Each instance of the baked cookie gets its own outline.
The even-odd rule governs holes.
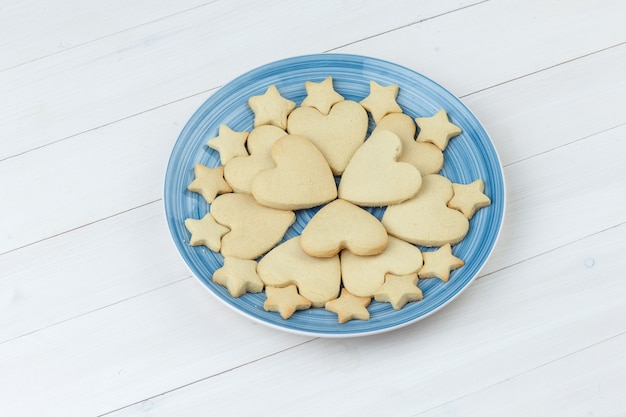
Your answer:
[[[419,142],[431,142],[443,151],[447,146],[449,140],[454,137],[462,133],[461,128],[451,123],[448,118],[447,112],[443,109],[440,109],[435,115],[428,117],[416,118],[415,120],[420,130],[416,139]]]
[[[410,163],[418,169],[422,175],[427,175],[437,173],[443,168],[444,159],[443,152],[437,147],[431,143],[423,143],[415,141],[416,127],[415,123],[411,117],[403,113],[391,113],[382,118],[376,125],[373,133],[383,130],[387,130],[396,134],[402,140],[402,150],[397,159],[400,162]]]
[[[296,106],[295,102],[282,97],[275,85],[271,85],[263,95],[250,97],[248,101],[248,105],[254,114],[254,127],[265,125],[275,125],[281,129],[285,130],[287,126],[287,116]]]
[[[252,182],[255,176],[261,171],[275,166],[271,156],[271,149],[274,143],[281,137],[286,135],[285,131],[273,125],[263,125],[253,129],[248,136],[247,145],[249,156],[241,156],[233,158],[227,162],[223,169],[225,179],[235,192],[246,193],[251,193]]]
[[[384,283],[386,274],[405,275],[416,273],[422,266],[422,257],[421,252],[416,246],[396,238],[389,237],[388,244],[384,251],[378,255],[368,256],[357,256],[346,250],[340,253],[342,281],[344,286],[351,294],[364,297],[372,297]]]
[[[340,297],[330,301],[325,304],[325,309],[338,315],[338,323],[342,324],[354,319],[363,320],[369,320],[370,314],[367,308],[371,301],[371,297],[359,297],[349,293],[345,288],[342,288]]]
[[[402,202],[416,195],[422,183],[422,177],[417,168],[410,164],[396,161],[402,149],[401,140],[393,132],[381,130],[372,134],[368,139],[354,154],[344,172],[338,187],[338,196],[355,204],[371,207],[378,206],[385,206]]]
[[[287,130],[290,134],[300,135],[311,141],[323,154],[335,175],[341,174],[344,170],[353,154],[365,140],[368,127],[368,117],[366,111],[356,101],[345,100],[335,104],[326,116],[314,107],[300,107],[296,109],[289,115]]]
[[[421,188],[415,197],[402,203],[388,207],[382,217],[382,222],[389,234],[415,244],[425,246],[440,246],[446,243],[454,244],[460,242],[466,235],[469,229],[469,222],[463,214],[456,210],[450,209],[447,205],[453,194],[451,181],[438,174],[423,176]]]
[[[346,249],[357,255],[374,255],[383,251],[387,244],[388,236],[386,230],[377,218],[367,211],[351,203],[341,199],[337,199],[321,208],[309,221],[301,233],[301,244],[304,251],[311,256],[320,257],[329,257],[338,254],[342,249]]]
[[[307,92],[307,96],[300,105],[304,107],[312,107],[317,109],[321,114],[326,115],[328,114],[332,106],[337,103],[344,100],[344,97],[336,92],[333,87],[333,82],[332,77],[329,76],[323,81],[319,83],[315,83],[310,81],[305,82],[305,88]]]
[[[318,258],[307,255],[302,249],[299,235],[286,241],[277,246],[265,255],[258,263],[257,272],[266,286],[284,286],[293,284],[297,286],[301,295],[311,301],[314,307],[323,307],[325,303],[337,297],[339,293],[341,281],[341,273],[339,255],[327,258]]]
[[[436,277],[445,282],[449,281],[450,272],[463,266],[464,262],[463,260],[454,256],[450,244],[446,244],[435,251],[429,252],[423,252],[424,265],[418,272],[418,276],[421,278],[431,278]]]
[[[489,206],[491,202],[490,198],[483,193],[484,189],[484,183],[482,179],[478,179],[469,184],[452,184],[454,194],[452,198],[448,203],[448,207],[459,210],[466,218],[471,219],[477,210]]]
[[[295,214],[291,211],[278,210],[261,205],[249,194],[230,193],[218,196],[211,205],[210,212],[218,223],[228,227],[230,231],[221,238],[221,253],[225,256],[231,256],[244,259],[255,259],[275,246],[283,237],[286,231],[295,222]]]
[[[389,302],[394,310],[401,310],[407,303],[415,301],[421,301],[423,296],[422,292],[417,286],[418,279],[417,272],[413,274],[399,276],[391,274],[386,274],[384,283],[374,294],[374,300],[381,302]]]
[[[201,220],[189,218],[184,221],[185,228],[191,233],[189,244],[192,246],[198,246],[203,245],[215,252],[219,252],[221,248],[221,238],[231,230],[229,228],[217,223],[214,218],[209,212]]]
[[[276,167],[263,170],[256,175],[252,182],[251,190],[254,197],[258,202],[268,207],[286,210],[295,210],[313,207],[329,202],[337,197],[337,190],[333,175],[329,166],[322,154],[310,141],[303,137],[295,135],[286,135],[276,141],[272,147],[271,155]]]
[[[219,152],[221,164],[224,165],[233,158],[239,156],[246,156],[248,153],[245,145],[249,133],[245,131],[237,132],[227,126],[222,124],[219,128],[219,135],[207,141],[207,146]]]
[[[211,203],[215,199],[217,195],[234,191],[224,179],[224,167],[220,166],[215,168],[210,168],[198,163],[194,167],[194,179],[187,187],[189,191],[199,193],[204,198],[207,203]]]
[[[400,113],[403,111],[396,101],[399,89],[397,84],[382,86],[374,81],[370,81],[370,92],[368,96],[359,103],[371,114],[373,119],[377,124],[385,115],[392,113]]]
[[[249,260],[226,256],[222,267],[216,270],[213,274],[212,279],[214,282],[227,288],[230,295],[236,298],[248,292],[253,293],[257,293],[262,291],[264,287],[263,283],[256,272],[257,261]]]
[[[297,287],[294,285],[290,285],[286,287],[274,287],[268,286],[265,290],[267,297],[263,306],[266,311],[278,312],[284,320],[292,316],[295,311],[307,309],[311,307],[311,302],[304,297],[298,294]]]

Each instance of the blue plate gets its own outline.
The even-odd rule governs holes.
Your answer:
[[[477,275],[489,257],[496,243],[504,217],[505,189],[502,168],[496,151],[487,133],[473,114],[453,95],[438,84],[414,71],[392,63],[367,57],[341,54],[322,54],[295,57],[271,63],[244,74],[227,84],[214,94],[195,112],[182,131],[172,151],[165,178],[164,201],[167,220],[174,241],[184,260],[195,275],[218,299],[251,319],[276,328],[304,335],[331,337],[346,337],[378,333],[398,328],[422,319],[441,308],[461,293]],[[212,273],[222,265],[223,257],[203,247],[189,246],[190,235],[184,226],[185,218],[201,219],[209,210],[209,206],[198,194],[187,191],[187,186],[193,179],[193,167],[197,162],[212,167],[220,165],[219,154],[206,146],[207,140],[217,135],[221,123],[237,131],[251,131],[253,123],[253,114],[247,105],[248,97],[262,94],[273,83],[283,96],[300,104],[306,96],[305,81],[319,82],[332,75],[335,90],[347,99],[359,101],[369,95],[369,83],[371,79],[383,85],[399,84],[397,101],[405,113],[414,118],[431,116],[442,108],[448,112],[451,122],[461,127],[464,132],[450,141],[444,153],[445,161],[441,173],[455,183],[468,183],[480,178],[485,182],[485,193],[493,200],[491,205],[478,211],[470,222],[470,231],[464,240],[453,247],[453,253],[465,261],[465,266],[452,272],[449,282],[444,283],[437,279],[420,280],[419,285],[423,292],[423,301],[408,304],[397,312],[387,303],[372,302],[369,307],[371,318],[367,321],[355,320],[339,325],[335,314],[319,308],[296,312],[290,319],[284,321],[278,314],[263,310],[264,293],[245,295],[239,298],[232,298],[225,288],[212,282]],[[298,219],[288,232],[286,238],[298,235],[312,214],[309,210],[298,212]]]

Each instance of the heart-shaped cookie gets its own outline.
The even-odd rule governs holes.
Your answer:
[[[358,103],[350,100],[344,100],[333,105],[328,115],[324,115],[314,107],[299,107],[290,113],[287,123],[287,131],[291,134],[295,134],[303,136],[310,140],[323,154],[335,175],[341,175],[354,153],[364,141],[367,133],[368,125],[367,111]]]
[[[340,261],[338,255],[326,258],[318,258],[307,255],[301,248],[300,235],[277,246],[265,255],[259,262],[257,268],[257,273],[266,286],[282,287],[294,284],[298,287],[299,293],[310,301],[314,307],[323,307],[326,302],[336,298],[339,294],[341,279]]]
[[[210,206],[210,212],[218,223],[231,229],[221,238],[221,253],[225,256],[231,256],[243,259],[255,259],[269,250],[281,240],[289,227],[295,220],[295,213],[291,211],[278,210],[260,205],[250,194],[230,193],[218,196]]]
[[[415,273],[422,267],[423,261],[421,251],[414,245],[393,237],[389,237],[387,246],[382,253],[372,256],[357,256],[347,250],[343,250],[340,255],[342,281],[345,288],[352,294],[363,297],[368,296],[373,296],[385,281],[385,274],[406,275]]]
[[[263,125],[253,129],[248,136],[247,144],[249,156],[238,156],[228,161],[224,167],[224,178],[235,192],[247,193],[251,193],[251,185],[254,178],[261,170],[273,167],[274,163],[271,156],[271,149],[274,143],[281,137],[287,134],[284,130],[272,125]]]
[[[388,131],[380,130],[369,137],[354,154],[343,174],[339,184],[338,193],[339,197],[362,206],[384,206],[404,201],[416,195],[421,185],[422,178],[419,170],[410,164],[396,161],[402,149],[401,141],[395,133]]]
[[[296,135],[286,135],[276,141],[273,146],[271,153],[275,167],[263,170],[256,175],[252,182],[251,190],[254,197],[259,203],[269,207],[287,210],[294,210],[314,207],[328,202],[336,198],[337,190],[332,172],[320,151],[306,138]]]
[[[351,203],[341,199],[337,199],[321,208],[310,220],[302,232],[301,237],[302,248],[307,254],[317,257],[330,257],[336,255],[343,249],[347,249],[356,255],[374,255],[383,251],[387,244],[388,236],[386,230],[377,218],[367,211]]]
[[[425,246],[441,246],[447,243],[454,244],[460,242],[468,232],[469,223],[466,217],[458,211],[447,207],[447,203],[453,196],[452,184],[450,180],[437,174],[423,176],[421,187],[417,195],[413,198],[400,204],[387,207],[382,219],[382,223],[390,234],[414,244]]]
[[[416,128],[416,124],[410,116],[402,113],[390,113],[381,119],[372,133],[382,130],[388,130],[394,132],[402,140],[402,150],[397,160],[401,162],[406,162],[412,164],[419,170],[422,175],[427,175],[437,173],[441,170],[444,162],[443,152],[436,146],[431,143],[423,143],[415,141]]]

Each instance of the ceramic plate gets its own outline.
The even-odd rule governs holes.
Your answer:
[[[221,301],[249,318],[273,327],[300,334],[330,337],[348,337],[389,331],[415,322],[440,309],[461,293],[477,275],[492,252],[501,228],[504,213],[505,191],[502,169],[497,153],[487,133],[473,114],[453,95],[437,83],[412,70],[389,62],[362,56],[335,54],[323,54],[296,57],[274,62],[241,75],[212,95],[192,116],[182,131],[172,151],[165,178],[164,199],[167,221],[174,241],[183,258],[196,277]],[[189,234],[183,224],[186,218],[202,218],[209,210],[209,206],[198,194],[187,191],[186,187],[193,179],[193,167],[197,162],[212,167],[220,165],[219,154],[206,146],[206,142],[217,135],[220,124],[225,124],[236,131],[251,131],[254,115],[246,104],[249,97],[262,94],[273,83],[283,96],[300,104],[306,96],[305,81],[319,82],[332,75],[335,90],[347,99],[359,101],[369,95],[369,81],[374,80],[382,85],[399,84],[397,102],[411,118],[432,116],[440,109],[447,109],[451,122],[463,128],[463,133],[450,141],[444,153],[444,166],[441,173],[455,183],[468,183],[482,177],[486,192],[493,204],[480,210],[470,221],[470,231],[464,240],[453,247],[453,254],[465,260],[465,266],[452,272],[449,282],[444,283],[437,279],[420,280],[419,286],[423,292],[423,301],[410,303],[397,312],[389,304],[372,301],[369,307],[371,318],[367,321],[355,320],[339,325],[335,314],[319,308],[296,312],[290,319],[284,321],[278,314],[263,310],[264,293],[245,295],[239,298],[232,298],[224,288],[212,282],[212,273],[222,265],[223,257],[202,246],[189,246]],[[297,221],[287,232],[285,239],[298,235],[312,214],[309,209],[297,212]],[[384,209],[372,210],[379,219]]]

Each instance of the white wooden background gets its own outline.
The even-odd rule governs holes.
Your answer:
[[[0,417],[325,415],[336,416],[626,416],[626,5],[623,0],[440,0],[372,1],[44,0],[0,0]],[[198,106],[223,84],[258,65],[290,56],[323,52],[357,53],[393,61],[431,77],[459,96],[484,124],[502,157],[508,192],[505,224],[496,250],[478,279],[456,301],[426,320],[387,334],[342,340],[296,336],[261,326],[225,308],[192,276],[173,245],[163,215],[162,190],[167,159],[181,128]]]

